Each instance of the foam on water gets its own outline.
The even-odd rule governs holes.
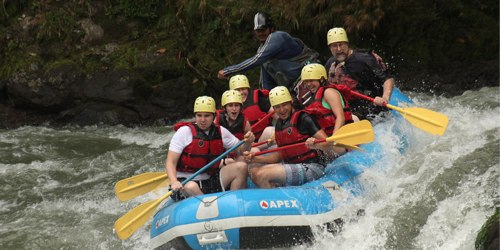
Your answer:
[[[463,95],[450,98],[417,94],[411,94],[416,106],[446,114],[451,121],[444,136],[432,136],[408,124],[400,127],[409,135],[410,147],[404,154],[398,150],[400,143],[406,143],[390,131],[398,123],[394,120],[376,127],[376,138],[384,147],[383,158],[360,176],[367,192],[363,195],[350,198],[337,212],[345,223],[342,231],[334,235],[320,228],[315,233],[318,239],[310,246],[297,246],[296,249],[427,249],[471,249],[478,230],[500,201],[498,194],[499,174],[500,107],[497,88],[485,88],[478,91],[467,91]],[[119,240],[113,232],[113,223],[121,216],[139,204],[160,197],[166,190],[149,193],[122,204],[115,198],[113,187],[117,181],[140,173],[164,171],[165,153],[172,135],[171,128],[160,127],[128,128],[121,126],[109,126],[68,127],[59,129],[26,126],[18,129],[0,131],[0,237],[0,245],[6,249],[75,249],[149,249],[149,222],[126,241]],[[365,216],[356,215],[357,209],[365,209]]]
[[[390,158],[391,166],[376,166],[363,174],[363,183],[369,187],[368,192],[349,205],[351,212],[361,208],[365,208],[365,216],[358,217],[352,212],[345,214],[345,224],[342,232],[335,235],[319,231],[320,237],[311,247],[318,249],[334,246],[339,249],[472,249],[478,231],[487,218],[500,203],[498,194],[499,170],[498,152],[500,124],[498,94],[498,88],[489,88],[478,91],[468,91],[461,96],[450,99],[417,95],[413,98],[417,107],[422,107],[446,114],[451,121],[444,136],[440,137],[433,136],[412,127],[412,145],[406,154],[399,155],[390,149],[397,145],[396,137],[377,133],[377,140],[384,140],[385,157]],[[389,131],[389,127],[385,127],[384,131]]]
[[[163,128],[157,131],[150,131],[149,128],[146,132],[144,128],[136,128],[132,130],[120,131],[114,131],[110,133],[109,137],[112,138],[120,139],[123,144],[134,144],[143,146],[147,146],[150,148],[159,148],[164,145],[171,140],[174,131],[169,127],[167,128]]]

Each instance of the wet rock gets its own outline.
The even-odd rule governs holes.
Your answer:
[[[167,67],[163,65],[148,68],[142,71],[135,71],[115,69],[98,71],[90,75],[85,75],[76,63],[69,61],[55,62],[46,73],[37,65],[15,73],[11,78],[0,82],[0,93],[1,117],[0,128],[14,128],[18,126],[48,124],[53,127],[68,124],[84,125],[101,124],[115,125],[120,124],[133,126],[138,125],[163,124],[173,122],[192,113],[192,104],[194,96],[204,90],[184,77],[177,77],[169,72],[163,72]],[[153,79],[164,76],[167,80],[152,85],[149,79]]]
[[[142,120],[139,114],[130,109],[121,106],[116,104],[112,104],[95,102],[90,102],[71,110],[64,111],[60,117],[58,118],[58,122],[64,121],[71,124],[84,125],[82,126],[89,125],[101,124],[114,125],[122,124],[126,125],[137,124]]]
[[[499,240],[500,232],[499,234],[500,214],[500,208],[497,207],[494,214],[486,221],[479,232],[475,242],[475,249],[480,250],[495,250],[500,249]]]
[[[120,70],[114,70],[107,72],[99,72],[91,76],[83,81],[82,91],[83,91],[81,98],[84,99],[88,99],[107,100],[107,102],[122,102],[131,101],[133,98],[133,90],[130,84],[130,76],[128,72]]]
[[[94,43],[99,41],[103,38],[104,34],[104,31],[102,27],[94,23],[91,19],[87,18],[82,20],[78,22],[81,26],[84,31],[85,31],[85,35],[83,39],[82,38],[82,43],[87,44],[89,44]]]
[[[12,78],[7,81],[6,86],[6,92],[14,106],[21,107],[38,108],[46,111],[55,110],[59,110],[69,102],[71,97],[72,87],[76,86],[81,76],[76,64],[71,63],[67,63],[53,68],[49,73],[45,74],[36,67],[30,67],[33,71],[20,71],[15,73]]]

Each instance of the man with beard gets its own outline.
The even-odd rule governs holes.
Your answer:
[[[375,106],[367,101],[360,99],[349,100],[349,104],[353,114],[357,115],[360,119],[373,119],[375,115],[387,110],[383,106],[389,102],[394,86],[394,78],[387,73],[374,55],[371,53],[356,51],[349,47],[349,41],[346,32],[343,28],[337,27],[329,30],[327,34],[327,40],[329,48],[333,56],[329,59],[325,65],[329,73],[329,79],[330,83],[341,84],[347,85],[351,89],[374,98],[374,102]]]

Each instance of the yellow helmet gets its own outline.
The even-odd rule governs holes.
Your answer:
[[[278,86],[274,88],[269,92],[269,99],[272,107],[286,102],[292,101],[292,98],[289,91],[286,87],[282,86]]]
[[[222,106],[224,106],[229,103],[238,103],[243,104],[242,97],[241,93],[239,91],[235,90],[228,90],[224,92],[222,96],[221,101]]]
[[[195,100],[194,107],[194,113],[201,112],[206,112],[215,113],[216,111],[216,105],[215,101],[212,97],[206,96],[200,96]]]
[[[346,31],[345,32],[344,28],[339,27],[335,27],[335,28],[330,29],[327,34],[327,45],[329,45],[336,42],[348,42],[348,39]]]
[[[325,67],[322,65],[317,63],[313,63],[307,65],[302,68],[301,75],[301,80],[320,80],[321,78],[326,79],[327,79],[327,75]]]
[[[244,75],[235,75],[230,78],[229,85],[229,89],[232,90],[240,88],[250,88],[250,86],[248,78]]]

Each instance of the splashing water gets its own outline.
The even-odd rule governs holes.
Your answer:
[[[396,149],[401,140],[390,132],[391,122],[376,126],[378,139],[384,142],[384,161],[365,171],[361,178],[368,190],[365,194],[354,199],[342,209],[344,224],[341,232],[333,234],[318,230],[313,245],[298,246],[294,249],[326,249],[334,246],[338,249],[473,249],[475,238],[480,227],[499,204],[499,149],[500,121],[499,88],[484,88],[477,91],[467,91],[463,95],[449,98],[409,93],[416,105],[445,114],[451,119],[446,133],[441,137],[429,135],[407,124],[411,147],[403,154]],[[119,180],[145,172],[164,171],[165,153],[172,135],[172,128],[158,127],[135,128],[90,126],[55,129],[43,127],[24,127],[12,130],[0,130],[0,223],[0,244],[3,249],[75,249],[149,249],[149,226],[142,227],[129,240],[121,241],[113,233],[113,222],[136,205],[161,196],[162,191],[152,192],[128,202],[120,203],[114,195],[113,185]],[[361,208],[366,213],[361,216],[355,214]]]

